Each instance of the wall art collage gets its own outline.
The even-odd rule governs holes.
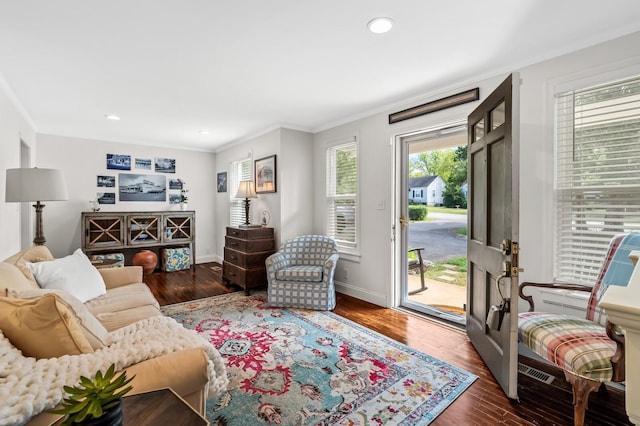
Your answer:
[[[168,202],[172,204],[186,203],[188,199],[184,180],[175,178],[167,178],[166,174],[176,174],[176,160],[169,158],[135,158],[133,162],[131,155],[111,154],[106,154],[106,171],[121,171],[117,175],[118,182],[116,187],[116,175],[97,175],[97,184],[98,190],[96,200],[92,200],[93,210],[99,209],[96,205],[105,204],[116,204],[117,199],[121,202],[133,201],[137,202],[142,201]],[[132,171],[135,173],[123,173],[126,171]]]

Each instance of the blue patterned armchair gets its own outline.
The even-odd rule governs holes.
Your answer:
[[[335,306],[336,300],[335,295],[334,274],[339,255],[335,241],[329,237],[321,235],[303,235],[291,239],[285,242],[277,252],[266,259],[266,266],[268,282],[268,302],[270,306],[300,308],[320,310],[332,310]]]

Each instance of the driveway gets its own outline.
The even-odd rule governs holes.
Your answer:
[[[466,237],[460,237],[455,234],[454,230],[459,228],[466,227],[467,223],[467,215],[439,213],[429,213],[428,217],[435,220],[422,222],[413,222],[409,224],[408,233],[408,248],[424,247],[423,255],[428,261],[437,262],[451,259],[466,256],[467,242]]]

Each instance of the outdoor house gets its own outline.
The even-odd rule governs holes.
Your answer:
[[[446,186],[445,182],[438,176],[425,176],[419,177],[409,178],[408,187],[409,194],[408,197],[411,202],[417,204],[424,204],[430,206],[440,206],[443,202],[443,191],[445,190]]]

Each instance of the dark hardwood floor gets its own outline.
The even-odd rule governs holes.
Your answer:
[[[338,294],[335,313],[396,340],[477,375],[479,379],[431,424],[440,425],[573,425],[572,391],[559,370],[521,356],[520,362],[548,373],[557,377],[550,386],[520,373],[518,389],[520,402],[513,401],[505,397],[501,389],[478,355],[464,332],[458,328],[426,319],[419,316],[377,306],[343,294]],[[194,269],[169,273],[156,272],[143,278],[161,305],[176,303],[239,291],[239,287],[229,287],[222,283],[220,264],[214,263],[197,264]],[[591,395],[585,425],[630,425],[624,409],[624,393],[616,389],[604,387],[600,391]]]

